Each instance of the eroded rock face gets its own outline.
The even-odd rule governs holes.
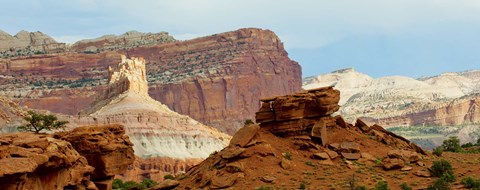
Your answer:
[[[117,96],[122,93],[126,91],[131,91],[142,96],[148,97],[148,87],[146,75],[145,60],[142,58],[136,58],[128,59],[123,54],[121,57],[121,61],[115,70],[109,67],[108,85],[109,83],[107,95],[105,99]]]
[[[103,187],[102,184],[111,184],[114,176],[120,174],[124,173],[129,165],[133,164],[133,152],[132,145],[127,136],[125,136],[123,126],[117,125],[111,125],[107,126],[90,126],[77,128],[72,131],[64,132],[48,135],[44,134],[22,133],[16,133],[0,135],[0,182],[2,185],[2,189],[28,190],[33,189],[62,189],[66,188],[81,189],[108,189],[108,185]]]
[[[3,97],[0,96],[0,133],[4,133],[11,132],[15,131],[16,127],[16,126],[20,126],[24,121],[23,118],[26,114],[27,112],[26,108],[20,106],[16,103],[7,98]]]
[[[260,106],[258,102],[259,98],[290,94],[301,90],[301,69],[299,64],[289,58],[280,40],[272,31],[249,28],[185,41],[167,43],[146,47],[132,48],[128,50],[129,56],[136,57],[143,57],[148,64],[146,73],[149,84],[149,92],[150,96],[166,105],[172,110],[191,117],[203,123],[216,127],[222,131],[232,134],[241,127],[246,119],[253,119]],[[96,97],[101,96],[107,87],[108,66],[116,67],[120,61],[120,56],[124,51],[107,51],[94,54],[73,53],[49,55],[40,55],[24,58],[0,59],[0,74],[12,77],[0,78],[0,88],[6,89],[0,93],[12,97],[19,97],[21,105],[68,114],[76,114],[81,110],[90,107]]]
[[[125,130],[123,126],[116,124],[118,125],[92,126],[87,126],[76,128],[69,132],[57,133],[53,137],[70,142],[75,149],[83,156],[87,159],[89,164],[95,168],[92,178],[99,178],[112,177],[117,174],[121,174],[125,172],[128,166],[132,165],[134,161],[134,157],[133,144],[125,134]]]
[[[338,110],[339,92],[331,87],[324,87],[291,95],[262,99],[263,103],[257,115],[257,124],[242,127],[233,138],[229,146],[219,152],[214,153],[207,158],[202,163],[190,169],[180,181],[179,189],[216,189],[216,188],[249,189],[270,183],[274,181],[277,182],[277,178],[284,178],[286,180],[291,177],[289,175],[304,175],[301,173],[314,167],[316,171],[323,170],[324,173],[340,167],[346,167],[348,170],[357,171],[360,168],[354,163],[361,163],[373,167],[379,164],[377,162],[383,160],[385,170],[404,169],[412,170],[413,166],[410,168],[403,167],[407,159],[409,163],[428,155],[423,150],[409,141],[390,132],[377,125],[369,126],[360,120],[357,122],[365,125],[362,127],[355,126],[344,121],[341,116],[334,116],[329,115]],[[282,173],[287,172],[289,177],[286,179]],[[291,186],[287,188],[298,188],[298,186]],[[307,113],[307,110],[315,110]],[[320,164],[326,167],[318,167]],[[329,109],[324,109],[326,105]],[[341,173],[346,172],[344,169]],[[274,177],[268,175],[275,175]]]
[[[68,142],[50,137],[46,135],[37,135],[29,133],[16,133],[12,134],[0,135],[0,182],[2,185],[2,189],[62,189],[67,186],[87,187],[90,181],[88,176],[93,172],[94,168],[88,165],[87,160],[76,151]]]
[[[261,123],[260,126],[269,130],[273,133],[279,135],[290,135],[309,134],[315,123],[321,122],[322,124],[318,126],[318,131],[312,131],[312,134],[317,134],[317,137],[326,139],[326,134],[321,134],[322,128],[334,125],[336,123],[336,119],[329,115],[340,109],[338,104],[340,97],[340,92],[332,87],[324,87],[291,95],[262,99],[262,105],[260,109],[256,114],[256,122]]]

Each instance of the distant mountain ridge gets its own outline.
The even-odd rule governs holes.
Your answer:
[[[177,41],[166,32],[152,33],[144,33],[136,31],[129,31],[121,35],[105,35],[98,38],[81,40],[72,44],[67,44],[62,42],[58,42],[50,36],[39,31],[34,32],[30,32],[23,30],[13,36],[1,30],[0,31],[0,57],[9,58],[7,57],[28,56],[38,54],[44,54],[68,52],[91,53],[98,53],[103,51],[122,50],[137,47],[156,45],[167,42]]]
[[[438,125],[447,124],[459,124],[480,122],[480,118],[474,117],[480,109],[475,107],[476,104],[460,106],[456,104],[460,103],[466,103],[474,101],[480,91],[480,70],[472,70],[461,72],[451,72],[429,77],[424,77],[417,79],[401,76],[391,76],[374,78],[349,68],[322,75],[304,78],[302,85],[304,89],[311,89],[323,86],[333,85],[342,92],[340,102],[342,115],[348,115],[352,119],[360,117],[370,118],[371,120],[386,126],[428,124],[430,123]],[[428,114],[423,116],[431,118],[419,118],[423,114],[414,114],[416,113],[435,112],[435,110],[449,110],[445,107],[452,107],[452,103],[459,107],[465,107],[465,109],[450,110],[449,114],[458,115],[456,119],[447,120],[434,117],[445,117],[445,114],[435,115]]]

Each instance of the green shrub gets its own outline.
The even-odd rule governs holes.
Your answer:
[[[135,189],[139,189],[144,190],[153,187],[158,184],[157,182],[148,178],[144,178],[141,183],[139,183],[132,181],[128,181],[124,182],[120,179],[114,179],[112,183],[112,189],[115,190],[128,190],[133,188]]]
[[[366,187],[362,185],[363,186],[356,186],[355,190],[367,190],[367,188]]]
[[[292,159],[292,155],[291,152],[288,151],[283,154],[283,155],[285,159],[291,160]]]
[[[173,175],[169,174],[168,174],[164,176],[164,179],[169,179],[174,180],[175,178]]]
[[[139,184],[134,181],[127,181],[123,183],[123,185],[122,190],[128,190],[132,188],[138,188],[143,189],[145,188],[141,188],[140,185],[141,184]]]
[[[464,178],[461,180],[461,184],[464,185],[465,188],[474,189],[480,189],[480,179],[475,179],[469,176],[469,177]]]
[[[444,173],[440,178],[444,179],[446,182],[450,182],[450,183],[455,181],[455,177],[456,178],[454,174],[452,173],[454,172],[449,172],[451,171]]]
[[[454,136],[450,136],[448,139],[444,140],[442,146],[445,151],[454,152],[459,152],[461,149],[460,142],[458,138],[459,137]]]
[[[407,183],[403,182],[400,186],[402,190],[412,190],[412,188],[410,186],[409,187]]]
[[[450,190],[450,183],[444,180],[443,178],[440,178],[436,180],[433,185],[428,186],[427,190]]]
[[[453,170],[451,165],[448,161],[441,159],[443,160],[438,161],[434,161],[432,166],[429,170],[432,176],[437,177],[441,177],[445,174],[448,173],[452,173],[453,175]]]
[[[299,189],[304,190],[306,189],[306,184],[303,180],[300,185]]]
[[[120,179],[114,179],[112,183],[112,189],[122,189],[123,187],[123,181]]]
[[[374,190],[389,190],[388,184],[387,182],[382,180],[383,181],[379,181],[373,189]]]
[[[440,147],[434,148],[432,153],[436,156],[440,157],[442,155],[443,151],[444,151],[442,146],[438,146]]]
[[[141,183],[140,183],[142,187],[146,188],[150,188],[156,186],[158,183],[155,181],[149,178],[144,178]]]
[[[461,148],[467,148],[475,146],[474,144],[469,142],[470,143],[463,144],[462,143]]]

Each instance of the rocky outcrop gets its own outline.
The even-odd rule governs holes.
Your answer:
[[[26,114],[27,113],[27,109],[18,105],[18,104],[14,102],[7,98],[3,97],[0,96],[0,133],[12,132],[15,131],[16,126],[20,126],[24,121],[23,118]]]
[[[408,164],[415,163],[428,155],[421,148],[407,140],[388,131],[377,125],[370,126],[359,120],[356,125],[349,124],[343,120],[341,116],[331,116],[331,114],[338,110],[339,92],[331,87],[325,87],[290,95],[262,99],[262,106],[257,114],[257,124],[248,125],[242,128],[234,135],[229,146],[219,152],[215,153],[198,165],[190,169],[180,180],[179,189],[212,189],[233,188],[251,189],[266,186],[271,183],[289,189],[298,188],[298,184],[291,184],[295,176],[302,176],[298,179],[309,179],[310,175],[321,175],[325,173],[328,179],[310,180],[312,187],[318,187],[323,184],[331,184],[346,177],[343,173],[364,173],[359,168],[364,165],[373,170],[384,170],[376,166],[381,163],[386,171],[400,169],[406,171],[414,169],[424,169],[423,166],[409,166],[409,168],[402,168]],[[343,178],[329,177],[333,173],[338,176],[343,174]],[[331,172],[333,170],[342,172]],[[328,183],[329,178],[333,180]]]
[[[144,33],[136,31],[130,31],[118,36],[114,35],[106,35],[98,38],[78,41],[71,46],[69,50],[80,53],[98,53],[103,51],[122,50],[126,50],[131,48],[156,45],[169,42],[173,42],[176,40],[166,32],[154,33]]]
[[[76,151],[68,142],[52,138],[45,135],[36,135],[29,133],[13,133],[15,134],[0,135],[1,143],[0,147],[1,151],[0,162],[0,181],[3,189],[63,189],[63,187],[72,186],[86,187],[90,185],[88,176],[93,172],[94,168],[88,165],[87,160]]]
[[[260,108],[258,101],[261,97],[268,97],[292,93],[301,90],[301,70],[300,65],[290,59],[279,38],[272,31],[248,28],[185,41],[180,41],[145,47],[132,48],[128,50],[129,56],[144,58],[148,64],[146,73],[149,84],[149,93],[151,97],[165,104],[172,110],[191,117],[205,124],[212,125],[225,132],[232,134],[241,126],[246,119],[253,119],[256,111]],[[0,88],[6,89],[1,94],[11,97],[17,97],[21,105],[69,114],[75,114],[91,105],[97,96],[101,96],[107,87],[108,66],[116,67],[120,61],[119,57],[122,51],[107,51],[94,54],[74,53],[55,55],[34,56],[27,58],[0,59],[0,75],[9,76],[4,78],[0,77]]]
[[[111,189],[111,183],[114,176],[125,172],[128,166],[133,163],[133,151],[131,143],[125,135],[123,126],[117,125],[112,125],[108,126],[99,126],[79,127],[70,132],[62,132],[50,135],[42,134],[24,133],[0,134],[0,181],[3,189],[62,189],[66,188],[81,189]]]
[[[10,57],[26,55],[40,54],[53,53],[57,53],[66,51],[67,47],[65,43],[61,43],[57,42],[49,36],[38,31],[36,32],[28,32],[23,30],[19,32],[14,36],[12,36],[5,32],[0,30],[0,57]]]
[[[334,112],[338,111],[339,107],[338,103],[340,98],[340,92],[332,87],[313,89],[305,92],[292,95],[271,98],[261,99],[262,103],[260,110],[256,114],[256,122],[261,123],[261,127],[266,129],[277,135],[290,135],[309,134],[315,123],[317,123],[319,119],[327,126],[335,123],[335,118],[329,116]]]
[[[56,133],[54,137],[71,143],[74,149],[87,159],[89,165],[95,168],[91,176],[94,181],[99,184],[110,184],[115,175],[125,173],[128,167],[133,164],[135,158],[134,155],[133,145],[128,136],[126,136],[124,127],[120,125],[107,125],[103,126],[88,126],[76,128],[71,131]]]

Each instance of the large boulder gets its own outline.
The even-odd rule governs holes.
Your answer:
[[[93,179],[100,178],[113,177],[114,175],[124,173],[127,169],[128,166],[133,164],[135,158],[134,156],[133,145],[130,141],[128,136],[126,136],[124,126],[115,124],[113,125],[91,126],[80,127],[68,132],[58,133],[54,137],[70,142],[77,151],[88,160],[89,165],[93,166],[95,170],[92,176]]]
[[[0,179],[1,189],[11,190],[48,189],[62,189],[67,186],[81,188],[85,189],[92,185],[88,177],[95,169],[88,165],[87,159],[79,154],[69,142],[53,138],[48,135],[38,135],[31,133],[14,133],[10,134],[0,135]]]

